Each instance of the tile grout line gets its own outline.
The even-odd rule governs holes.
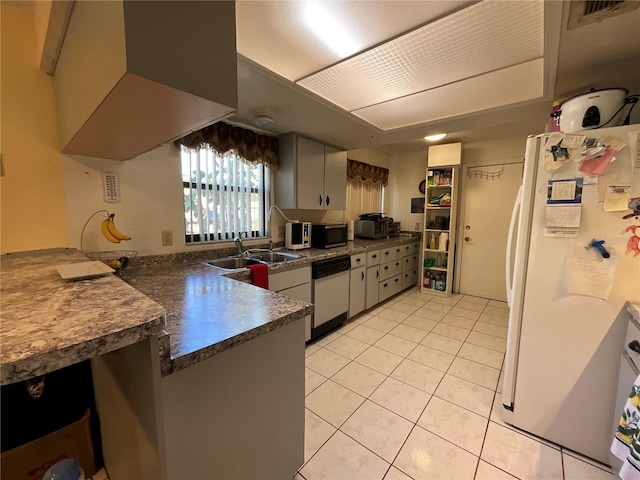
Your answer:
[[[335,429],[339,431],[350,438],[358,444],[362,446],[369,451],[389,464],[389,468],[387,468],[385,475],[386,476],[390,470],[392,466],[399,468],[396,466],[394,466],[393,463],[397,458],[400,452],[406,443],[406,442],[411,434],[415,429],[416,426],[421,426],[417,424],[421,417],[431,401],[440,385],[447,374],[456,358],[461,358],[468,361],[482,365],[489,368],[494,368],[489,365],[486,365],[479,362],[475,362],[474,360],[467,359],[458,355],[460,351],[464,346],[467,342],[468,337],[479,320],[480,319],[476,319],[471,329],[465,329],[470,331],[465,337],[465,340],[462,341],[462,344],[455,355],[452,355],[453,359],[447,368],[438,384],[434,389],[433,393],[425,392],[425,391],[414,386],[406,383],[391,376],[397,369],[404,360],[408,360],[415,361],[408,358],[411,353],[416,350],[418,346],[422,346],[426,348],[432,349],[439,352],[451,355],[449,352],[445,352],[434,347],[428,346],[430,345],[425,345],[421,343],[429,334],[433,332],[434,327],[427,331],[425,335],[420,342],[414,342],[410,340],[400,337],[398,337],[389,332],[382,331],[373,327],[368,327],[385,334],[373,344],[368,344],[368,347],[355,357],[357,358],[352,359],[326,348],[329,344],[333,342],[333,341],[319,348],[325,348],[329,351],[349,360],[349,362],[343,367],[342,367],[331,376],[329,377],[324,377],[324,375],[319,372],[316,372],[313,368],[307,367],[312,371],[322,376],[325,380],[319,385],[314,388],[309,394],[316,390],[318,387],[326,382],[326,380],[330,380],[336,375],[350,364],[350,363],[355,362],[360,365],[364,366],[378,373],[385,375],[384,380],[366,397],[365,397],[345,386],[340,384],[334,380],[331,380],[335,383],[360,396],[364,398],[364,402],[363,402],[348,416],[344,422],[342,422],[340,426]],[[390,463],[375,452],[371,451],[369,448],[362,444],[356,439],[352,437],[341,429],[346,423],[355,413],[367,400],[384,409],[392,414],[397,415],[413,424],[407,436],[400,447],[394,458]],[[414,422],[391,410],[382,405],[380,405],[370,398],[388,378],[392,378],[397,381],[404,384],[421,391],[430,395],[430,397],[426,404],[423,408],[418,416],[416,421]],[[386,336],[386,335],[390,335],[396,338],[414,343],[416,345],[405,355],[399,355],[395,352],[391,352],[385,349],[378,346],[376,347],[378,348],[392,354],[402,357],[402,361],[388,374],[384,374],[375,369],[356,361],[359,356],[363,354],[373,346],[377,346],[374,344],[376,343]],[[425,429],[425,430],[458,448],[459,448],[475,456],[475,454],[456,444],[434,433],[429,430]],[[316,451],[309,459],[301,468],[303,468],[315,455],[335,434],[335,431]],[[492,407],[495,400],[498,386],[496,383],[496,387],[493,389],[494,397],[492,401]],[[333,427],[335,428],[330,422],[328,422],[321,416],[311,410],[309,410],[313,413]],[[399,325],[404,324],[404,321],[408,318],[414,314],[409,313],[405,319],[401,322],[393,322]],[[481,345],[477,345],[470,343],[468,344],[473,345],[478,347],[488,349],[486,350],[496,351],[489,348],[485,347]],[[421,307],[417,307],[414,312],[421,308],[425,306],[436,297],[434,297],[428,301]],[[421,365],[431,368],[436,371],[440,371],[439,370],[428,365],[424,365],[419,362],[415,362]],[[465,297],[460,297],[462,298],[452,305],[447,305],[453,309],[458,302]],[[489,412],[489,416],[487,419],[487,430],[490,420],[491,408]],[[468,411],[477,415],[477,413],[460,406],[453,404]],[[480,454],[481,454],[484,443],[486,436],[486,429],[485,431],[485,435],[483,439],[483,446],[481,447]],[[478,461],[476,464],[476,472],[478,467],[480,459],[480,455],[478,455]],[[458,378],[464,381],[469,381],[467,380],[452,374],[453,377]],[[438,320],[440,321],[435,322],[436,326],[441,323],[442,323],[442,319]],[[443,401],[450,403],[452,403],[447,400],[437,397]],[[483,388],[488,388],[483,385],[475,384]],[[385,320],[394,321],[392,320],[386,319],[383,317],[378,317]],[[351,338],[355,340],[362,341],[353,337],[349,336]],[[452,337],[447,337],[444,335],[440,335],[450,339]],[[455,327],[460,328],[455,325],[450,325]],[[408,313],[404,312],[397,310],[402,313]],[[378,316],[373,314],[372,317]],[[476,312],[481,314],[483,312]],[[343,337],[347,332],[345,334],[341,334]],[[497,352],[504,354],[504,352]],[[362,323],[358,324],[362,326]],[[362,343],[368,343],[367,341]],[[445,316],[448,314],[450,313],[446,313]],[[424,320],[429,320],[428,318]],[[477,333],[482,333],[481,331]],[[304,361],[306,361],[307,356]],[[474,383],[473,381],[469,383]],[[503,360],[504,363],[504,356]],[[398,469],[398,470],[403,471],[399,469]]]

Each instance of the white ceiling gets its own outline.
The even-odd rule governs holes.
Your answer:
[[[239,2],[237,6],[237,23],[238,53],[275,73],[285,72],[286,78],[381,130],[386,131],[450,117],[542,98],[545,92],[544,70],[554,70],[556,48],[544,48],[544,4],[542,0],[513,1],[486,0],[463,6],[458,2],[414,2],[406,8],[414,15],[410,21],[402,9],[407,2],[355,2],[351,1],[303,2]],[[363,30],[361,15],[378,22]],[[279,40],[267,50],[263,49],[272,36]],[[278,22],[260,22],[261,18],[272,19],[278,17]],[[442,98],[456,98],[459,102],[443,102]],[[506,85],[510,85],[508,97],[502,94]],[[351,32],[354,25],[360,25],[359,31]],[[293,30],[298,36],[288,36]],[[480,91],[482,95],[469,93]]]
[[[640,71],[637,67],[640,53],[640,17],[636,11],[567,32],[567,6],[558,0],[545,1],[544,60],[532,59],[472,77],[464,82],[454,81],[443,86],[351,112],[302,87],[296,82],[325,68],[338,64],[345,54],[337,53],[315,35],[304,19],[304,8],[310,4],[329,5],[329,10],[355,41],[348,53],[371,49],[418,27],[437,23],[450,14],[473,11],[478,2],[418,1],[248,1],[240,0],[237,4],[237,32],[239,59],[239,109],[232,121],[251,126],[254,111],[269,107],[275,111],[276,124],[266,131],[275,134],[295,131],[347,149],[374,147],[390,153],[401,153],[425,148],[424,135],[441,132],[448,134],[443,142],[460,141],[464,143],[544,132],[551,106],[551,100],[563,95],[586,91],[589,87],[624,86],[635,92],[640,88]],[[430,116],[424,116],[428,106]]]

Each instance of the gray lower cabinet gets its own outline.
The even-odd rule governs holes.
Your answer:
[[[400,292],[401,290],[401,276],[402,275],[398,274],[387,279],[379,283],[379,301],[381,302]]]
[[[269,274],[269,290],[277,292],[291,297],[300,300],[310,303],[312,302],[311,279],[311,266],[307,265],[289,270],[272,273]],[[305,316],[305,341],[311,340],[311,316]]]
[[[365,306],[367,310],[375,306],[379,301],[379,286],[380,276],[379,265],[375,265],[371,267],[367,267],[366,279],[366,283]]]
[[[350,299],[349,318],[366,309],[371,309],[381,302],[395,295],[401,291],[417,284],[419,273],[419,257],[420,253],[419,242],[403,245],[380,250],[369,251],[365,254],[351,255],[352,267],[350,281]],[[362,308],[362,287],[364,282],[364,307]],[[366,265],[366,269],[362,266]]]
[[[350,318],[365,310],[366,286],[366,256],[363,252],[362,254],[351,255],[351,264],[349,294],[349,304],[348,317]]]
[[[350,318],[365,310],[366,277],[366,269],[364,266],[350,270],[350,286],[349,309],[348,316]]]

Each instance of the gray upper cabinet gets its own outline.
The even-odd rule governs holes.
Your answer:
[[[295,209],[328,210],[344,210],[346,206],[346,176],[347,156],[346,152],[291,133],[279,137],[280,166],[275,176],[275,204],[282,208]]]

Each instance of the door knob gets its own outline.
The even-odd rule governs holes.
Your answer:
[[[472,240],[471,239],[470,237],[464,237],[464,240],[468,242]]]

